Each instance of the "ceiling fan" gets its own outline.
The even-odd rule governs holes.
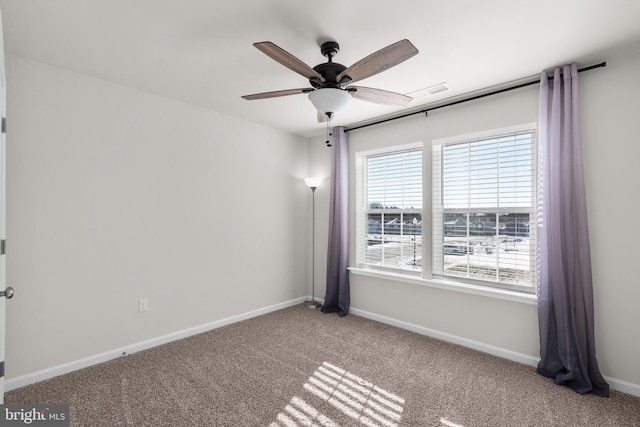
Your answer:
[[[311,87],[275,91],[242,96],[246,100],[254,100],[300,94],[308,94],[310,100],[318,111],[318,122],[330,121],[334,114],[346,106],[351,98],[384,105],[399,106],[404,106],[413,100],[410,96],[374,88],[352,85],[351,83],[367,78],[386,70],[405,61],[419,52],[409,40],[404,39],[377,51],[362,59],[349,67],[333,62],[333,58],[339,51],[339,44],[334,41],[329,41],[322,44],[320,48],[322,54],[329,60],[312,68],[300,60],[273,43],[269,41],[254,43],[255,47],[276,61],[295,72],[309,79]]]

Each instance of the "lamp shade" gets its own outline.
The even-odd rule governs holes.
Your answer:
[[[317,110],[322,113],[335,113],[343,109],[348,104],[352,97],[351,94],[344,90],[333,88],[321,88],[309,93],[308,97]]]
[[[304,180],[306,185],[311,188],[317,188],[320,184],[322,180],[322,178],[313,177],[309,177]]]

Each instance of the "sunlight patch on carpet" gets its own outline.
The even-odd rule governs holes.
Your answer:
[[[328,403],[342,419],[344,414],[361,425],[372,427],[395,427],[400,422],[404,408],[405,399],[381,388],[370,382],[327,362],[323,362],[303,386],[306,392],[306,400],[298,396],[293,397],[283,411],[279,413],[270,427],[298,427],[302,426],[323,427],[332,427],[340,425],[331,418],[331,414],[322,413],[317,407]],[[314,406],[314,401],[318,400],[322,401]]]
[[[443,425],[449,427],[464,427],[463,425],[457,424],[450,421],[443,417],[441,417],[440,422]]]

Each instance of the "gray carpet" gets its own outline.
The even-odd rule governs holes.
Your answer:
[[[535,373],[533,368],[351,315],[341,319],[300,305],[245,321],[6,393],[5,403],[63,403],[71,405],[71,426],[334,426],[622,426],[640,426],[640,398],[613,391],[608,399],[578,394]]]

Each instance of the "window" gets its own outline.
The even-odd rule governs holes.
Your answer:
[[[433,213],[432,272],[435,277],[474,282],[513,289],[534,291],[536,271],[535,255],[536,207],[535,201],[536,177],[535,125],[530,125],[494,131],[480,135],[449,138],[433,141],[432,197],[433,201]]]
[[[392,151],[356,153],[357,219],[357,232],[356,257],[358,266],[385,269],[399,269],[405,272],[420,272],[422,266],[422,144],[398,147]]]

